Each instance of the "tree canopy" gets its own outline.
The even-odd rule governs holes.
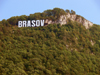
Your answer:
[[[56,16],[59,16],[58,10],[61,14],[65,14],[63,10],[59,8],[55,8],[52,10],[47,10],[42,13],[39,13],[31,14],[28,16],[23,15],[21,16],[12,17],[7,20],[3,19],[5,20],[0,21],[0,75],[99,75],[100,73],[100,26],[95,24],[91,27],[92,28],[87,29],[82,25],[76,22],[73,22],[71,21],[66,24],[61,26],[60,24],[52,24],[42,27],[32,27],[18,28],[18,26],[16,26],[16,24],[18,20],[37,19],[53,16],[55,16],[52,18],[56,18]],[[68,10],[65,12],[69,12]],[[73,11],[70,12],[73,13]]]

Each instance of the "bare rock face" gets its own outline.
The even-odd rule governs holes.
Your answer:
[[[58,20],[58,23],[62,24],[60,25],[67,24],[66,18],[67,19],[66,15],[63,15],[59,17],[61,18]]]
[[[80,17],[77,19],[76,20],[77,22],[82,23],[82,18]]]
[[[45,23],[50,24],[52,24],[53,21],[51,20],[46,19],[45,22]]]
[[[93,23],[81,17],[81,16],[77,18],[77,16],[78,15],[74,14],[67,13],[67,15],[61,15],[59,19],[55,21],[49,20],[47,19],[46,18],[45,23],[50,24],[54,24],[54,23],[63,25],[66,24],[67,24],[68,20],[75,21],[82,24],[84,26],[85,26],[86,29],[91,28],[89,27],[93,26]]]
[[[71,15],[70,18],[72,21],[75,21],[76,17],[75,13],[74,15]]]

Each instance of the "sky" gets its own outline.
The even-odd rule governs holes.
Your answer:
[[[100,0],[0,0],[0,21],[4,20],[2,19],[6,19],[6,20],[10,18],[11,17],[16,16],[27,15],[27,16],[31,14],[33,14],[37,12],[41,12],[41,13],[46,10],[48,9],[52,9],[58,7],[56,8],[60,8],[66,10],[66,9],[70,10],[74,10],[76,13],[77,14],[82,16],[86,19],[94,23],[95,24],[99,24],[100,26]]]

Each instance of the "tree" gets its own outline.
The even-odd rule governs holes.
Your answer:
[[[71,10],[71,14],[76,14],[75,11]]]
[[[58,8],[54,8],[53,11],[54,17],[58,18],[62,15],[65,15],[67,13],[62,9]]]
[[[68,10],[65,10],[65,12],[70,13],[70,10],[66,9]]]
[[[11,17],[11,18],[7,20],[11,25],[16,25],[18,21],[18,18],[14,16],[15,17]]]

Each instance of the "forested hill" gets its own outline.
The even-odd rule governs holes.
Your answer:
[[[82,24],[75,21],[70,21],[66,24],[61,26],[60,24],[50,24],[46,26],[38,27],[26,27],[18,28],[17,23],[18,20],[28,20],[30,16],[31,19],[29,20],[36,19],[42,19],[40,15],[42,14],[40,13],[35,13],[34,15],[26,16],[25,15],[21,16],[12,17],[9,19],[0,21],[0,75],[100,75],[100,26],[95,24],[87,30]],[[52,18],[53,21],[55,18],[48,16],[47,15],[48,18]],[[58,14],[57,14],[58,16],[60,15]]]

